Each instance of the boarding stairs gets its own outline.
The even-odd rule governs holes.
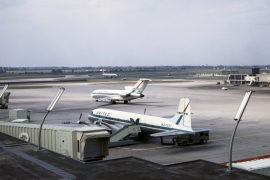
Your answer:
[[[126,145],[134,144],[134,140],[132,139],[127,139],[131,134],[140,133],[141,131],[141,129],[139,125],[135,125],[135,124],[133,125],[127,125],[122,128],[111,135],[109,147],[112,147]]]

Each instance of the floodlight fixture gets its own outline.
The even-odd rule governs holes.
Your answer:
[[[238,120],[241,119],[242,116],[244,112],[248,102],[250,98],[253,91],[248,91],[246,92],[241,104],[237,113],[234,119],[234,120]]]
[[[65,89],[66,88],[61,87],[58,92],[55,96],[51,103],[50,104],[47,109],[47,111],[52,111],[52,110],[57,102],[61,96]]]
[[[238,120],[237,121],[234,131],[233,131],[230,143],[230,147],[228,163],[228,168],[227,170],[230,174],[232,171],[232,150],[234,137],[239,123],[244,112],[250,98],[252,94],[252,92],[256,92],[254,91],[248,91],[246,92],[241,104],[237,113],[234,119],[234,120]]]
[[[61,87],[50,104],[47,109],[47,112],[40,126],[39,131],[38,142],[38,146],[37,151],[42,150],[40,143],[41,137],[41,133],[42,127],[46,117],[47,117],[48,113],[51,112],[57,102],[61,96],[65,89],[66,88]]]
[[[5,85],[0,94],[0,99],[8,87],[8,83],[7,85]]]

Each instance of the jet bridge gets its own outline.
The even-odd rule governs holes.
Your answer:
[[[44,124],[41,132],[42,136],[41,147],[53,151],[80,161],[87,161],[100,160],[109,155],[108,145],[109,143],[110,133],[106,129],[92,125],[93,126],[88,126],[76,124]],[[3,133],[36,145],[38,144],[38,134],[40,126],[37,124],[22,123],[0,122],[0,133]]]

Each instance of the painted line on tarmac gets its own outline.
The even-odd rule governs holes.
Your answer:
[[[131,148],[125,148],[127,147],[123,148],[119,147],[117,149],[125,150],[138,151],[152,150],[164,148],[166,148],[169,146],[159,146],[161,147],[147,148],[142,148],[144,149],[140,148],[137,149],[133,148],[135,149]],[[256,134],[252,135],[240,136],[234,137],[237,138],[250,137],[254,136],[258,136],[263,135],[270,134],[270,133],[264,133],[260,134]],[[217,139],[213,140],[211,139],[209,140],[210,142],[215,141],[226,140],[230,140],[231,138],[231,137],[229,138]],[[174,146],[173,144],[172,146]]]
[[[147,148],[142,149],[140,148],[136,149],[130,148],[123,148],[119,147],[118,149],[125,150],[137,151],[152,150],[164,148],[166,148],[169,146],[160,146],[162,147]],[[270,134],[270,133],[263,133],[261,134],[256,134],[252,135],[240,136],[234,137],[237,138],[247,137],[258,136],[263,135]],[[213,141],[227,140],[229,140],[232,138],[222,138],[224,139],[220,139],[210,140],[212,139],[208,140],[212,142]],[[172,146],[174,146],[173,144]]]
[[[129,149],[133,151],[138,151],[149,150],[153,150],[157,149],[166,148],[165,146],[161,147],[150,148],[140,149]],[[168,146],[167,145],[167,147],[168,147]]]
[[[233,138],[236,138],[249,137],[263,135],[270,134],[270,133],[264,133],[260,134],[256,134],[243,136],[237,136]],[[212,142],[213,141],[217,141],[224,140],[231,139],[231,137],[229,138],[218,139],[212,140],[213,139],[208,140]]]
[[[136,148],[132,149],[134,148],[119,148],[117,149],[125,150],[138,151],[148,150],[152,150],[164,148],[165,148],[169,146],[161,146],[161,147],[147,148],[141,149],[143,148],[134,149]]]

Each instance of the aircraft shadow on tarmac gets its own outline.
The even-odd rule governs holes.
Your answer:
[[[99,105],[98,107],[102,107],[113,106],[121,105],[132,106],[141,106],[142,105],[147,106],[151,106],[153,105],[148,105],[148,104],[163,103],[161,102],[147,102],[133,103],[134,102],[126,104],[122,103],[111,104],[109,101],[108,104]]]
[[[175,146],[171,145],[162,145],[165,146],[174,146],[171,148],[175,148],[171,150],[170,153],[175,153],[179,152],[179,150],[180,148],[182,153],[187,152],[187,153],[199,151],[206,151],[208,150],[209,152],[224,146],[228,146],[226,145],[216,145],[215,142],[211,142],[211,140],[208,140],[210,141],[204,144],[189,144],[185,146],[181,146],[180,144],[180,146],[176,145]],[[168,142],[170,142],[169,140]]]

